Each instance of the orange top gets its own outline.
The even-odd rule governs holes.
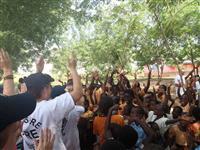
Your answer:
[[[104,117],[96,116],[93,123],[93,133],[98,136],[99,136],[100,140],[99,139],[100,144],[103,144],[104,140],[104,133],[105,125],[106,117]],[[113,115],[111,119],[111,123],[115,123],[119,125],[124,126],[124,120],[122,116],[118,115]]]

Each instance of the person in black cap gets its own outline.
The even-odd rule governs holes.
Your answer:
[[[36,105],[36,101],[34,97],[31,94],[27,93],[16,95],[14,95],[15,93],[13,77],[11,61],[9,56],[8,53],[1,49],[0,50],[0,67],[3,71],[4,75],[3,76],[4,81],[3,88],[3,94],[8,96],[0,96],[0,149],[13,149],[15,145],[17,137],[20,133],[20,124],[21,126],[20,120],[24,119],[26,117],[34,111]]]
[[[40,134],[41,129],[47,128],[51,129],[51,130],[55,135],[54,149],[57,150],[61,149],[65,150],[65,148],[64,143],[63,143],[61,134],[62,120],[66,115],[67,117],[69,113],[75,106],[75,102],[79,100],[82,96],[82,86],[80,78],[77,72],[76,67],[77,61],[75,57],[74,57],[70,59],[69,58],[68,64],[70,72],[72,76],[73,82],[73,89],[70,93],[66,92],[63,94],[54,98],[55,99],[50,99],[52,90],[51,86],[51,82],[54,81],[49,75],[45,74],[39,72],[39,73],[32,74],[29,76],[24,80],[26,84],[28,92],[35,96],[37,100],[37,105],[35,110],[31,115],[24,119],[22,137],[23,135],[24,145],[24,149],[28,150],[32,150],[35,149],[34,144],[35,140],[39,140]]]
[[[25,94],[21,94],[7,97],[3,96],[0,96],[0,135],[0,147],[3,147],[5,143],[1,143],[2,139],[4,139],[4,141],[8,141],[5,139],[10,137],[9,136],[5,136],[7,132],[4,132],[9,129],[7,127],[12,124],[25,118],[29,115],[34,111],[36,105],[36,101],[34,97],[30,94],[28,93],[23,93]],[[12,136],[14,135],[9,135]]]

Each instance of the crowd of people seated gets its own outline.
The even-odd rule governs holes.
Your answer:
[[[70,75],[66,81],[59,81],[59,86],[51,83],[55,81],[50,75],[42,73],[45,66],[44,58],[40,57],[36,64],[36,73],[30,74],[29,76],[20,78],[17,90],[14,81],[14,77],[12,67],[12,62],[7,52],[2,49],[0,51],[0,69],[4,72],[2,77],[3,83],[2,94],[0,98],[0,149],[7,150],[144,150],[200,150],[200,79],[198,73],[198,66],[195,66],[186,77],[184,71],[180,71],[173,82],[164,83],[160,80],[156,83],[151,83],[151,70],[150,68],[146,85],[143,84],[137,80],[129,80],[124,70],[116,69],[108,69],[105,76],[101,76],[97,70],[91,73],[84,78],[80,76],[77,71],[77,60],[75,55],[69,57],[66,66],[70,73]]]

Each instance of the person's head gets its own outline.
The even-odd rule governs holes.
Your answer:
[[[149,109],[150,105],[150,103],[153,99],[154,101],[154,93],[152,92],[148,92],[144,95],[143,100],[144,107]]]
[[[157,92],[159,93],[157,94],[164,94],[165,91],[166,93],[167,89],[166,85],[162,84],[163,85],[160,85]]]
[[[187,93],[186,94],[187,90],[181,97],[180,99],[181,101],[181,106],[185,107],[189,102],[189,99]]]
[[[183,109],[179,106],[175,106],[172,112],[173,119],[176,119],[182,115],[183,111]]]
[[[31,94],[27,93],[23,93],[25,94],[20,94],[8,97],[0,96],[0,139],[0,149],[2,149],[3,148],[5,144],[10,144],[6,142],[8,142],[8,138],[15,138],[12,140],[16,140],[17,137],[20,129],[21,125],[20,121],[29,115],[33,112],[36,106],[36,101],[34,97]]]
[[[194,122],[194,118],[186,115],[182,115],[180,118],[179,125],[180,128],[184,130],[187,130],[188,126],[192,123]]]
[[[38,101],[43,100],[48,100],[51,96],[52,87],[51,86],[51,82],[55,81],[54,80],[52,77],[46,74],[40,73],[34,73],[36,74],[32,74],[25,79],[25,82],[27,87],[27,91],[33,95],[34,96],[35,96]]]
[[[65,90],[69,92],[71,92],[73,89],[73,80],[71,79],[69,79],[66,84],[66,86]]]
[[[196,107],[194,107],[192,111],[192,116],[194,117],[196,121],[200,121],[200,108]]]
[[[22,78],[19,79],[18,90],[19,93],[23,93],[27,92],[27,88],[25,83],[24,80],[26,77]]]
[[[132,83],[132,88],[136,88],[140,89],[140,83],[136,80],[135,79]]]
[[[123,90],[119,91],[119,94],[120,100],[124,100],[124,98],[125,94]]]
[[[113,138],[118,140],[119,138],[122,127],[119,125],[115,123],[111,123],[110,126],[110,128]]]
[[[126,90],[124,95],[124,99],[128,104],[132,103],[132,101],[134,97],[133,91],[131,89],[127,89],[129,90]]]
[[[154,111],[156,106],[158,103],[156,100],[151,100],[149,103],[149,110]]]
[[[156,116],[157,115],[158,117],[162,117],[164,114],[164,112],[163,105],[161,103],[156,105],[154,111]]]
[[[102,95],[99,103],[99,109],[100,113],[106,116],[107,116],[109,109],[109,108],[113,106],[113,101],[112,97],[106,95]]]
[[[113,101],[114,104],[119,104],[120,102],[120,97],[118,96],[114,96],[112,97]]]
[[[125,125],[125,126],[121,128],[119,139],[119,141],[127,148],[125,149],[130,149],[134,147],[138,139],[138,135],[137,133],[131,126]]]
[[[51,91],[51,98],[54,99],[54,98],[63,94],[66,92],[65,89],[66,86],[65,85],[61,86],[62,85],[57,85],[53,87]]]
[[[145,119],[147,116],[147,114],[142,107],[134,107],[131,109],[130,118],[132,118]]]
[[[100,149],[103,150],[126,150],[125,146],[123,144],[116,140],[106,140],[103,144]]]

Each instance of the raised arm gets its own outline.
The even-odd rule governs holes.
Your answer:
[[[144,91],[146,94],[150,86],[151,74],[152,73],[151,68],[149,71],[147,83],[146,88],[145,86]]]
[[[105,135],[104,139],[105,137],[105,140],[113,138],[112,135],[110,128],[112,113],[113,111],[118,109],[119,108],[119,104],[118,106],[117,104],[113,106],[109,109],[105,124],[104,137]]]
[[[41,55],[38,60],[36,62],[36,72],[41,73],[42,73],[42,72],[44,68],[45,62],[44,63],[44,59]]]
[[[167,89],[167,93],[169,101],[171,101],[172,102],[170,106],[169,105],[169,109],[170,111],[173,105],[174,105],[175,101],[176,100],[172,99],[171,94],[171,88],[172,84],[170,84]]]
[[[0,49],[0,69],[3,70],[3,94],[7,96],[10,96],[15,94],[15,88],[13,78],[14,78],[13,75],[12,65],[11,60],[7,52],[6,52],[2,49]]]
[[[77,65],[77,60],[75,55],[73,55],[70,59],[69,57],[68,63],[68,67],[72,77],[73,83],[73,91],[70,93],[73,98],[75,102],[79,100],[82,97],[83,93],[81,81],[80,75],[79,77],[76,67]]]
[[[195,67],[194,69],[189,72],[189,73],[185,78],[185,79],[190,78],[188,77],[193,75],[193,72],[195,72]]]

